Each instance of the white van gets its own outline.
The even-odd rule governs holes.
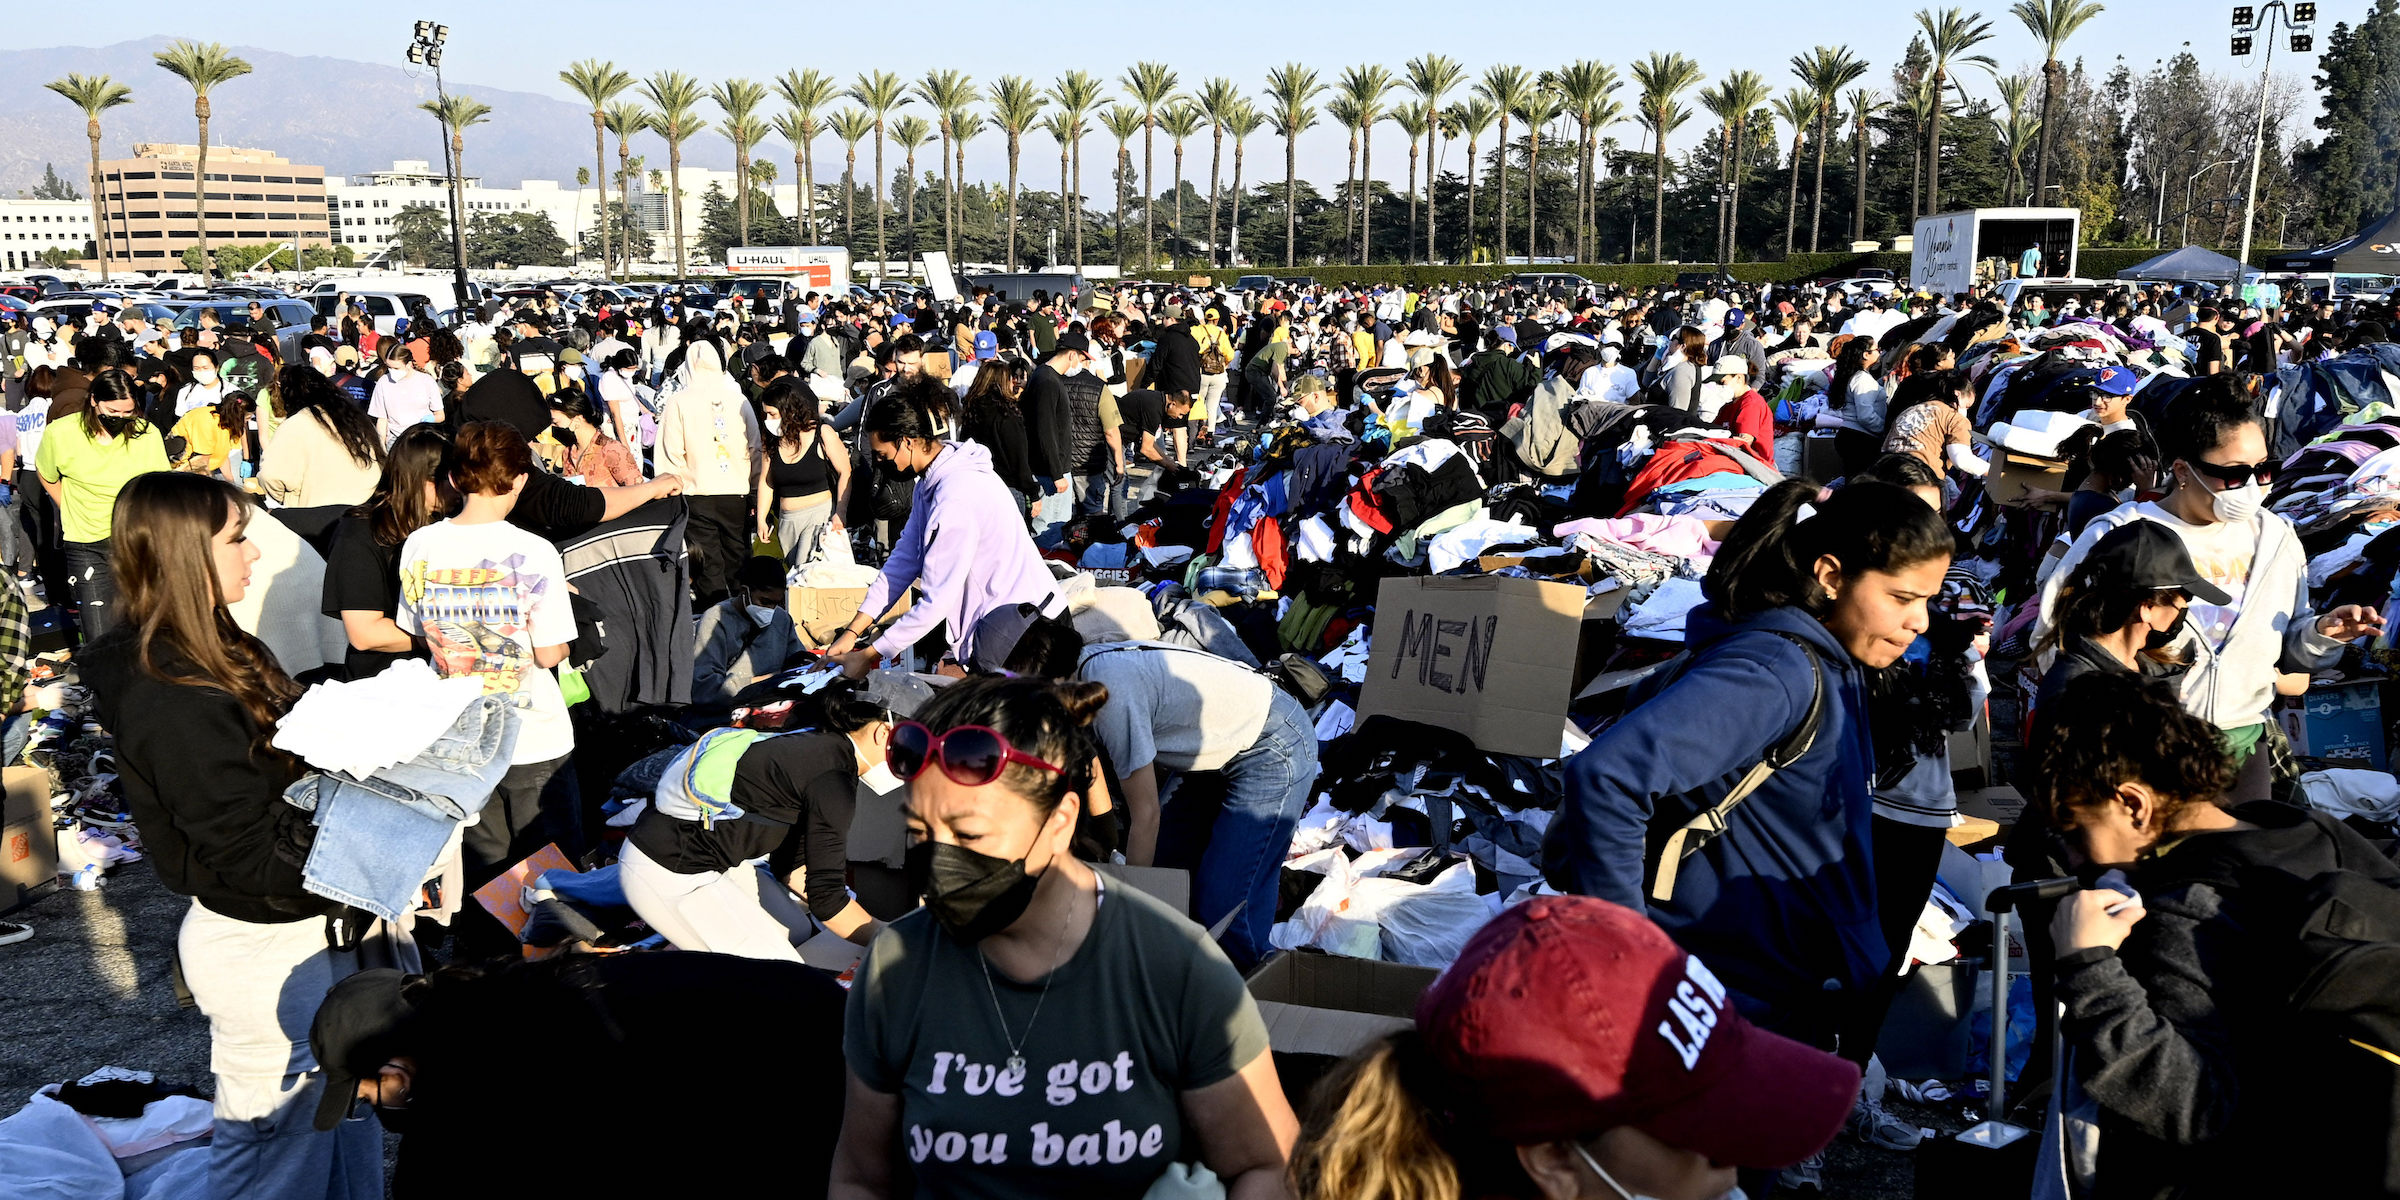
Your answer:
[[[313,301],[320,294],[330,296],[341,293],[357,294],[374,292],[420,294],[437,299],[436,310],[447,309],[456,304],[454,281],[450,275],[406,275],[383,273],[344,277],[331,277],[319,280],[306,296]],[[470,280],[467,285],[470,302],[479,303],[489,297],[490,292],[484,285]]]
[[[336,290],[323,289],[311,292],[307,298],[318,313],[327,317],[330,323],[338,325],[337,305],[343,295],[365,307],[379,335],[397,335],[399,320],[422,307],[435,312],[443,310],[426,291],[364,291],[345,288]]]

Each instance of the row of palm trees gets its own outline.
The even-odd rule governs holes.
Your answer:
[[[1116,139],[1116,244],[1124,246],[1132,138],[1141,137],[1143,195],[1156,198],[1156,137],[1163,129],[1172,145],[1175,204],[1169,241],[1185,236],[1182,208],[1185,143],[1205,128],[1211,136],[1207,247],[1218,247],[1225,141],[1233,140],[1232,225],[1238,229],[1245,141],[1264,126],[1284,140],[1285,266],[1294,265],[1297,236],[1297,138],[1327,117],[1350,134],[1342,197],[1345,240],[1361,264],[1372,257],[1372,224],[1367,212],[1376,128],[1389,121],[1407,135],[1409,228],[1417,228],[1418,165],[1425,164],[1423,256],[1434,259],[1437,218],[1432,184],[1442,142],[1467,141],[1465,227],[1476,229],[1481,139],[1496,125],[1501,150],[1493,163],[1494,240],[1505,255],[1511,238],[1509,164],[1512,125],[1526,133],[1522,241],[1527,258],[1535,253],[1536,184],[1547,131],[1570,124],[1576,176],[1575,250],[1579,260],[1595,253],[1602,130],[1630,119],[1644,132],[1653,160],[1652,262],[1662,259],[1668,138],[1694,117],[1682,98],[1693,91],[1720,130],[1718,259],[1732,258],[1752,122],[1780,118],[1792,132],[1784,253],[1797,250],[1801,161],[1813,131],[1815,158],[1807,248],[1819,250],[1829,132],[1838,113],[1853,126],[1857,171],[1851,237],[1864,237],[1867,120],[1887,103],[1859,82],[1869,65],[1844,46],[1818,46],[1789,60],[1796,85],[1777,97],[1757,71],[1735,70],[1705,89],[1701,65],[1681,53],[1652,53],[1627,68],[1636,94],[1630,110],[1615,97],[1624,82],[1610,65],[1585,59],[1551,71],[1496,64],[1472,81],[1459,61],[1435,52],[1392,69],[1374,63],[1345,69],[1329,80],[1297,61],[1270,69],[1256,101],[1228,77],[1212,77],[1189,89],[1168,64],[1137,62],[1110,85],[1085,70],[1068,70],[1046,87],[1012,74],[979,88],[966,72],[941,68],[912,81],[885,70],[858,73],[847,85],[815,68],[788,71],[768,84],[739,77],[709,86],[671,69],[639,80],[613,63],[586,58],[558,75],[589,106],[602,214],[613,176],[621,205],[638,168],[629,142],[646,131],[667,142],[669,220],[678,275],[687,268],[681,173],[683,142],[709,128],[701,107],[713,105],[736,156],[736,224],[748,243],[754,150],[773,135],[791,146],[805,228],[816,228],[814,143],[828,131],[844,143],[842,222],[855,241],[854,180],[859,143],[872,138],[877,259],[887,259],[885,143],[900,142],[913,180],[916,150],[940,139],[944,244],[955,258],[968,143],[990,128],[1004,134],[1008,156],[1006,261],[1016,268],[1022,139],[1039,131],[1060,147],[1060,190],[1075,264],[1084,265],[1082,148],[1095,123]],[[1964,97],[1961,68],[1997,69],[1977,48],[1995,36],[1989,19],[1950,6],[1916,13],[1930,68],[1898,101],[1917,116],[1923,212],[1939,210],[1941,127],[1949,89]],[[2039,116],[2025,112],[2022,82],[2002,82],[2011,167],[2035,138],[2034,193],[2047,191],[2063,44],[2104,8],[2098,0],[2018,0],[2011,12],[2045,47]],[[182,40],[155,54],[157,63],[193,88],[201,176],[206,176],[211,91],[253,68],[220,45]],[[104,76],[69,75],[46,86],[84,111],[91,148],[96,229],[106,232],[99,179],[100,114],[132,100],[130,89]],[[419,106],[441,122],[452,158],[452,188],[463,188],[464,130],[490,119],[490,107],[456,93]],[[603,218],[598,232],[605,270],[632,269],[630,249]],[[1140,204],[1142,263],[1159,263],[1154,198]],[[198,189],[200,249],[207,262],[206,187]],[[607,170],[608,136],[616,138],[617,171]],[[933,121],[901,111],[921,103]]]

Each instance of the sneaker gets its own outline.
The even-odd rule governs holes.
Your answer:
[[[1923,1138],[1922,1130],[1894,1116],[1880,1104],[1861,1096],[1847,1122],[1848,1132],[1859,1140],[1876,1147],[1894,1151],[1911,1151],[1919,1146]]]
[[[1819,1153],[1782,1170],[1777,1177],[1777,1190],[1792,1189],[1809,1189],[1823,1193],[1823,1178],[1824,1152]]]
[[[32,937],[34,930],[30,925],[0,921],[0,945],[7,945],[24,941]]]

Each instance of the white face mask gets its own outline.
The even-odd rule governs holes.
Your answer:
[[[2242,486],[2215,491],[2211,496],[2212,510],[2217,520],[2230,523],[2247,522],[2257,514],[2263,505],[2265,489],[2254,480]]]
[[[872,792],[877,795],[887,795],[904,785],[903,781],[891,770],[886,761],[879,759],[861,776],[862,783]]]
[[[771,436],[779,436],[781,427],[779,417],[772,415],[767,415],[762,422],[764,430]]]
[[[194,370],[194,382],[203,386],[213,385],[217,379],[217,373],[212,370]]]
[[[1603,1183],[1623,1200],[1652,1200],[1652,1198],[1630,1192],[1613,1178],[1580,1143],[1570,1143],[1578,1154]]]
[[[755,623],[762,627],[770,626],[773,618],[779,610],[770,606],[759,605],[753,603],[744,605],[746,610]]]

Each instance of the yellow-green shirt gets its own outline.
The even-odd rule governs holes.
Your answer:
[[[37,454],[37,471],[44,481],[62,484],[62,521],[64,540],[76,543],[96,543],[109,539],[115,500],[123,485],[136,475],[170,469],[160,433],[153,427],[145,427],[141,435],[98,442],[89,435],[83,415],[77,414],[47,427]]]
[[[225,472],[234,443],[232,437],[222,426],[216,406],[208,405],[191,410],[178,421],[172,434],[185,440],[185,451],[182,463],[187,465],[195,458],[205,460],[207,470],[211,472]]]

